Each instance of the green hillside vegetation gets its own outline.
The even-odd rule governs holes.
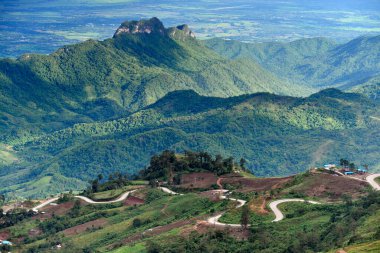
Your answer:
[[[208,152],[195,152],[187,151],[182,155],[178,157],[173,151],[166,150],[159,155],[154,155],[150,161],[150,165],[139,173],[142,178],[148,180],[163,179],[172,185],[175,179],[179,180],[178,174],[205,171],[211,172],[220,175],[232,173],[236,165],[233,157],[225,158],[218,154],[214,159]]]
[[[237,41],[217,39],[213,39],[205,41],[205,45],[222,55],[230,59],[250,58],[256,61],[265,68],[277,76],[299,84],[303,84],[317,88],[336,87],[346,90],[360,91],[373,97],[379,92],[378,77],[376,78],[376,82],[372,83],[371,79],[378,75],[380,68],[380,36],[367,37],[363,36],[343,44],[337,44],[324,38],[303,39],[287,43],[274,42],[260,43],[244,43]],[[369,84],[371,87],[364,87]]]
[[[119,247],[122,240],[129,237],[140,234],[148,229],[169,224],[174,222],[190,220],[198,216],[209,214],[211,209],[215,211],[221,210],[226,206],[227,202],[219,202],[215,203],[207,199],[196,194],[186,194],[186,196],[169,196],[158,190],[154,189],[145,189],[146,199],[146,204],[139,206],[124,206],[120,203],[101,205],[91,205],[83,206],[79,204],[75,204],[73,208],[63,215],[58,215],[47,220],[39,222],[40,221],[29,219],[25,220],[10,228],[12,232],[18,230],[17,237],[26,237],[21,244],[22,252],[50,252],[52,246],[55,246],[59,241],[65,245],[64,252],[93,252],[94,250],[102,252],[108,251],[115,247]],[[65,237],[62,231],[69,228],[88,222],[101,219],[107,221],[100,227],[94,227],[77,234],[67,235]],[[43,233],[36,237],[28,237],[28,230],[34,228],[40,229]]]
[[[158,252],[220,252],[221,248],[227,252],[249,252],[253,251],[266,252],[324,252],[341,247],[355,248],[356,243],[360,245],[367,241],[367,245],[373,244],[373,241],[379,240],[379,227],[375,225],[370,227],[366,226],[369,222],[377,220],[379,213],[377,209],[379,204],[378,194],[373,193],[362,200],[353,203],[349,201],[339,205],[309,205],[298,203],[283,204],[281,208],[284,212],[286,216],[285,220],[276,224],[266,221],[263,217],[261,222],[255,223],[253,227],[249,229],[250,233],[249,239],[243,241],[234,239],[230,234],[228,230],[222,231],[212,231],[200,234],[195,232],[186,237],[180,236],[175,237],[170,240],[148,240],[145,244],[148,253],[154,249]],[[129,247],[125,246],[125,251],[120,250],[116,252],[128,252]],[[379,248],[373,247],[374,251]]]
[[[252,60],[226,60],[195,39],[186,25],[166,29],[158,19],[154,19],[122,23],[113,38],[102,41],[89,40],[79,44],[64,47],[49,55],[38,55],[32,54],[24,55],[17,59],[0,59],[0,66],[0,141],[7,142],[30,138],[37,135],[69,127],[77,123],[86,123],[120,118],[151,104],[166,95],[169,91],[188,89],[196,90],[199,94],[226,97],[262,91],[280,94],[295,95],[307,94],[308,90],[278,79]],[[144,30],[134,33],[136,26]]]
[[[380,139],[379,124],[379,105],[360,95],[330,89],[322,91],[307,98],[295,98],[262,93],[229,98],[203,97],[192,91],[177,91],[169,94],[154,104],[127,117],[115,120],[95,123],[77,124],[72,127],[39,137],[29,142],[21,142],[13,147],[17,152],[20,162],[3,167],[0,171],[1,180],[0,185],[1,192],[5,193],[14,192],[22,196],[40,196],[72,189],[84,189],[88,181],[100,174],[107,176],[116,171],[131,175],[136,174],[148,165],[151,156],[167,149],[180,153],[189,150],[199,151],[208,150],[211,155],[219,154],[225,157],[242,157],[246,159],[246,167],[257,176],[282,176],[304,171],[309,168],[336,161],[343,157],[350,157],[355,164],[368,164],[371,170],[375,171],[379,164],[378,145]],[[48,185],[35,183],[47,176],[51,177]]]
[[[362,249],[366,245],[375,250],[380,239],[379,221],[380,194],[371,190],[355,201],[345,195],[342,201],[327,204],[313,205],[302,203],[286,203],[279,205],[285,216],[283,221],[273,223],[273,213],[258,214],[250,210],[250,227],[245,230],[232,228],[218,229],[211,225],[202,228],[201,221],[212,215],[221,211],[228,211],[223,220],[240,224],[243,208],[236,209],[234,202],[228,200],[214,201],[195,193],[189,193],[182,195],[169,195],[157,189],[146,186],[133,193],[134,197],[143,198],[144,204],[127,206],[122,203],[86,205],[69,197],[60,198],[58,207],[65,210],[48,218],[40,219],[46,214],[37,214],[16,210],[4,216],[0,213],[0,233],[6,233],[11,241],[18,243],[12,247],[12,252],[49,252],[58,244],[62,245],[61,252],[225,252],[327,252],[341,248],[348,249],[347,252]],[[115,183],[114,179],[104,181],[101,185],[104,190]],[[248,202],[266,193],[257,191],[258,195],[246,195]],[[298,175],[300,182],[304,184],[302,175]],[[36,235],[30,231],[40,231]]]
[[[380,77],[378,74],[377,76],[370,78],[368,78],[359,83],[359,84],[349,88],[351,91],[364,94],[369,97],[375,100],[379,100],[380,98]]]

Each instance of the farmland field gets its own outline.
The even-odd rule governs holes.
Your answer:
[[[199,38],[220,37],[245,41],[288,41],[308,37],[332,37],[342,42],[364,34],[375,34],[380,32],[380,3],[375,0],[356,1],[352,0],[331,2],[326,0],[318,1],[271,1],[249,0],[227,1],[218,0],[214,1],[203,1],[157,0],[77,1],[32,1],[21,0],[16,3],[12,0],[5,0],[0,3],[2,11],[0,38],[0,57],[17,57],[24,53],[49,53],[64,45],[89,39],[102,39],[109,38],[122,21],[157,16],[168,26],[177,25],[181,23],[188,23]],[[71,13],[70,17],[66,17],[66,13]]]

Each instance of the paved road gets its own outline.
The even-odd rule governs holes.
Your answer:
[[[375,178],[380,177],[380,173],[376,173],[378,174],[373,174],[366,177],[366,180],[374,189],[375,190],[379,191],[380,190],[380,186],[375,180]]]
[[[129,195],[131,193],[137,190],[132,190],[134,191],[129,191],[122,194],[121,196],[114,200],[106,201],[95,201],[87,197],[83,196],[78,196],[80,195],[74,196],[74,197],[82,200],[88,203],[93,204],[106,204],[119,202],[125,200]],[[34,212],[38,212],[38,210],[58,200],[60,198],[56,197],[48,200],[40,204],[32,209]],[[176,195],[179,194],[165,187],[157,187],[160,189],[165,192],[171,194]],[[184,194],[180,194],[178,195],[182,195]]]
[[[88,203],[93,204],[106,204],[119,202],[124,200],[128,197],[130,193],[132,193],[137,190],[134,190],[123,193],[119,198],[118,198],[114,200],[106,201],[95,201],[86,197],[82,196],[75,196],[73,197],[81,199]]]
[[[125,200],[129,195],[131,193],[137,190],[132,190],[134,191],[129,191],[124,193],[118,198],[114,200],[106,201],[95,201],[86,197],[82,196],[75,196],[73,197],[81,199],[84,201],[91,204],[106,204],[118,202]],[[58,200],[60,198],[56,197],[48,200],[40,204],[32,209],[34,212],[38,212],[38,210]]]
[[[238,202],[238,206],[237,204],[236,208],[239,208],[245,205],[246,203],[246,201],[244,200],[232,198],[228,198],[227,196],[221,196],[221,199],[227,199],[233,201]]]
[[[278,200],[271,202],[269,206],[271,210],[272,210],[275,215],[275,219],[271,222],[277,222],[283,219],[284,219],[284,217],[283,213],[279,210],[277,206],[282,203],[289,202],[305,202],[313,204],[320,204],[319,202],[313,201],[306,201],[303,199],[280,199],[282,200]]]
[[[280,200],[277,200],[270,203],[270,207],[271,209],[274,213],[276,217],[273,221],[274,222],[280,221],[280,220],[284,219],[284,216],[277,206],[278,205],[285,202],[295,202],[293,201],[301,202],[305,202],[305,200],[301,199],[284,199]],[[376,173],[378,174],[373,174],[366,177],[366,180],[363,180],[351,177],[349,178],[356,179],[362,181],[366,181],[376,190],[380,190],[380,186],[375,180],[375,178],[380,177],[380,173]],[[318,202],[312,201],[307,201],[310,203],[314,204],[318,204]]]
[[[53,198],[46,201],[33,208],[32,211],[37,212],[38,212],[38,210],[48,205],[53,202],[57,201],[59,198],[57,197],[55,198]]]
[[[210,224],[223,227],[241,227],[241,224],[236,224],[222,223],[218,221],[220,218],[224,213],[224,212],[220,214],[218,214],[207,219],[207,222]],[[239,208],[245,205],[246,203],[246,201],[244,200],[232,198],[228,198],[228,197],[224,195],[219,198],[223,199],[227,199],[233,201],[238,202],[236,208]],[[220,190],[216,190],[214,191],[224,194],[228,192],[228,190],[224,190],[222,189]]]
[[[274,213],[276,217],[273,222],[281,221],[280,220],[284,219],[284,216],[277,206],[282,203],[289,202],[307,202],[313,204],[319,204],[319,202],[313,201],[306,201],[302,199],[280,199],[282,200],[277,200],[270,203],[269,207]],[[81,199],[84,201],[91,204],[103,204],[119,202],[124,200],[128,197],[130,193],[134,192],[135,190],[129,191],[124,193],[118,198],[114,200],[108,201],[95,201],[83,196],[75,196],[73,197]],[[240,227],[240,224],[230,224],[222,223],[218,222],[219,218],[223,215],[223,213],[211,217],[207,220],[210,224],[214,224],[216,225],[223,226]],[[380,177],[380,173],[376,173],[378,174],[373,174],[366,177],[366,181],[376,190],[380,190],[380,186],[376,181],[375,183],[375,178]],[[36,212],[40,209],[58,200],[58,197],[48,200],[33,208],[32,210]],[[222,194],[221,199],[227,199],[238,202],[236,208],[240,208],[246,204],[245,200],[230,198]],[[167,193],[174,195],[184,195],[175,192],[165,187],[157,187]],[[214,190],[223,194],[227,194],[228,190],[221,189],[219,190]]]
[[[169,189],[165,187],[158,187],[159,190],[160,188],[163,192],[174,195],[182,195],[184,194],[180,194]]]

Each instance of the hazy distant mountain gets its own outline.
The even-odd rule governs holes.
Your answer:
[[[244,43],[236,41],[216,39],[206,40],[205,44],[220,54],[231,59],[248,58],[258,61],[263,67],[279,77],[285,78],[297,83],[302,83],[315,88],[336,87],[346,90],[362,90],[358,87],[362,84],[364,80],[368,80],[379,74],[380,70],[380,36],[373,37],[360,37],[344,44],[338,44],[323,38],[303,39],[288,43],[279,43],[275,42],[261,43]]]
[[[0,140],[24,137],[67,127],[79,122],[89,122],[116,118],[124,116],[156,101],[171,91],[183,89],[191,89],[205,95],[225,97],[263,91],[291,95],[308,94],[309,91],[285,81],[281,81],[252,60],[226,60],[196,40],[192,31],[185,25],[166,29],[158,18],[148,20],[125,22],[119,27],[112,39],[101,41],[90,40],[82,43],[62,48],[50,55],[24,55],[17,60],[9,59],[0,60],[0,108]]]

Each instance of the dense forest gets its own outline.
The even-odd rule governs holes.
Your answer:
[[[127,33],[116,34],[113,38],[102,41],[91,40],[74,45],[66,46],[49,55],[26,54],[17,59],[0,59],[0,133],[0,141],[16,141],[20,139],[29,139],[37,135],[72,126],[76,123],[82,123],[109,120],[125,116],[155,102],[171,91],[177,90],[190,89],[204,95],[225,97],[263,91],[291,95],[310,94],[309,90],[280,80],[265,70],[252,60],[243,60],[231,61],[220,56],[189,35],[184,31],[175,27],[166,29],[157,18],[133,23],[136,26],[143,25],[154,30],[162,30],[162,34],[158,32],[133,34]]]
[[[331,40],[324,38],[310,38],[302,39],[287,43],[281,42],[249,43],[245,43],[231,40],[215,39],[205,40],[205,45],[229,59],[251,59],[257,62],[276,76],[296,83],[303,84],[319,88],[334,87],[347,91],[353,91],[362,93],[374,99],[378,99],[380,92],[380,84],[378,72],[380,59],[378,53],[380,49],[380,36],[363,36],[345,43],[337,43]]]
[[[219,154],[225,157],[245,157],[246,167],[257,176],[282,176],[304,171],[311,167],[331,162],[338,163],[341,157],[350,157],[353,162],[360,165],[364,160],[372,169],[378,162],[378,144],[380,136],[378,104],[361,95],[341,92],[335,89],[328,89],[315,94],[307,98],[296,98],[263,93],[227,98],[203,97],[192,91],[178,91],[170,93],[155,103],[125,118],[102,122],[82,124],[39,137],[27,142],[17,144],[13,148],[20,162],[6,166],[0,171],[2,192],[6,193],[11,189],[21,195],[36,196],[46,193],[57,193],[72,189],[83,189],[87,187],[87,182],[100,174],[106,176],[117,171],[131,175],[136,175],[149,164],[151,156],[168,149],[180,154],[187,150],[199,151],[206,150],[213,156]],[[32,179],[34,183],[28,182]]]
[[[167,150],[158,155],[154,155],[151,159],[148,167],[140,172],[141,177],[148,180],[164,178],[171,184],[173,183],[173,179],[176,173],[184,173],[204,171],[208,171],[220,175],[231,173],[236,165],[233,157],[224,158],[220,155],[216,155],[215,158],[207,152],[199,152],[185,151],[184,154],[176,154],[172,151]]]
[[[379,118],[379,102],[355,93],[345,93],[335,89],[327,89],[306,97],[291,97],[286,95],[309,95],[314,89],[307,85],[299,86],[290,81],[281,81],[273,74],[263,68],[265,59],[255,59],[259,52],[253,53],[251,46],[217,41],[212,45],[198,41],[186,25],[166,29],[158,19],[123,23],[112,38],[102,41],[91,40],[62,48],[50,55],[25,55],[17,59],[0,59],[0,178],[0,193],[14,192],[25,197],[37,197],[70,190],[86,189],[88,182],[101,173],[106,177],[117,171],[135,176],[148,165],[151,156],[168,149],[180,154],[187,150],[199,151],[206,150],[213,156],[219,154],[224,157],[244,157],[247,161],[247,168],[258,176],[290,175],[327,162],[333,162],[342,157],[351,157],[355,163],[365,160],[371,168],[378,164]],[[309,43],[299,41],[289,45],[263,45],[263,51],[284,51],[297,56],[298,62],[319,50],[328,52],[335,44],[318,39]],[[251,59],[229,56],[237,59],[227,59],[213,50],[228,47],[252,52]],[[356,47],[359,61],[376,39],[363,38],[350,45],[364,45]],[[371,87],[362,87],[371,98],[377,98],[377,77],[370,77]],[[139,27],[143,29],[138,33],[130,33],[131,27]],[[283,58],[267,58],[277,62]],[[375,61],[372,54],[368,61]]]

